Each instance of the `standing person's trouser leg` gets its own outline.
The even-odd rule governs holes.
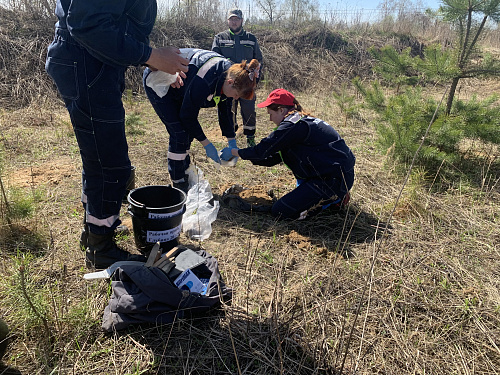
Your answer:
[[[181,103],[181,98],[176,97],[176,93],[171,90],[163,97],[159,97],[152,89],[145,84],[147,76],[151,70],[146,69],[143,76],[143,81],[146,94],[157,114],[165,126],[169,135],[169,143],[167,159],[168,159],[168,169],[173,185],[186,191],[188,180],[187,182],[186,171],[190,164],[190,160],[189,151],[192,139],[188,132],[182,126],[179,115],[179,110]]]
[[[254,98],[250,100],[239,99],[240,107],[243,123],[243,133],[247,136],[248,146],[254,146],[255,142],[254,140],[256,129],[256,114],[255,109],[256,97],[254,94]]]
[[[87,253],[88,265],[105,267],[117,260],[126,260],[130,254],[116,247],[112,238],[114,230],[120,223],[119,214],[128,179],[131,172],[131,165],[128,155],[128,147],[125,134],[125,113],[121,99],[124,88],[125,68],[118,68],[104,64],[92,56],[75,41],[71,37],[67,31],[58,30],[56,37],[48,50],[46,69],[55,82],[68,110],[80,151],[82,162],[82,202],[86,211],[85,223],[90,236],[85,238],[84,246],[91,248],[91,254]],[[96,256],[94,248],[103,256]]]
[[[82,198],[87,214],[86,221],[93,233],[102,234],[113,231],[120,223],[119,214],[124,193],[131,169],[124,126],[125,114],[121,98],[124,87],[124,78],[125,68],[117,68],[104,64],[90,55],[67,35],[61,31],[49,48],[46,68],[56,84],[68,110],[79,147],[83,166],[82,179],[83,183]]]
[[[237,115],[238,109],[238,100],[234,100],[233,98],[231,109],[233,118],[234,128],[235,133],[237,132],[238,128]]]

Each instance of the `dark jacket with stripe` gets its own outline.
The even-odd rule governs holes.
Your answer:
[[[297,179],[307,180],[312,179],[327,179],[333,177],[345,181],[348,189],[352,187],[354,175],[355,156],[335,129],[324,121],[316,118],[296,113],[286,117],[270,135],[255,146],[239,150],[239,154],[242,159],[248,160],[257,165],[270,166],[283,162],[289,167]]]
[[[220,54],[229,59],[234,63],[240,63],[245,59],[248,63],[253,59],[257,59],[262,65],[262,54],[256,38],[254,35],[244,30],[239,34],[235,34],[229,29],[216,35],[214,38],[212,46],[212,50]]]
[[[232,99],[227,97],[222,93],[222,89],[226,76],[226,72],[232,64],[230,61],[217,53],[211,51],[194,49],[191,55],[187,57],[190,61],[187,76],[184,80],[184,85],[177,89],[170,88],[167,95],[172,97],[180,103],[180,120],[190,134],[199,141],[203,141],[206,137],[198,120],[198,115],[201,108],[218,107],[219,123],[223,136],[230,138],[235,138],[233,117],[231,113]]]

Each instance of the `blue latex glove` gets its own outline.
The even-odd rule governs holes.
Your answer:
[[[222,160],[228,161],[235,157],[236,156],[232,155],[231,150],[234,148],[229,147],[225,147],[221,152],[221,156],[220,156]]]
[[[230,139],[232,140],[228,140],[228,144],[229,148],[237,148],[237,146],[236,139]]]
[[[217,163],[220,164],[221,162],[219,157],[218,152],[214,145],[211,143],[207,144],[209,145],[204,146],[206,153],[206,155]]]

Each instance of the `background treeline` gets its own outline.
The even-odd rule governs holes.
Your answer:
[[[294,90],[312,89],[329,91],[343,82],[352,80],[356,75],[366,80],[372,77],[373,60],[368,52],[368,48],[389,45],[400,51],[410,46],[412,55],[420,55],[425,45],[435,41],[450,41],[454,38],[451,25],[443,22],[430,10],[422,12],[421,8],[414,8],[398,1],[391,6],[387,2],[380,5],[380,19],[374,23],[363,22],[362,13],[348,19],[337,16],[321,19],[322,12],[315,17],[298,17],[289,8],[287,13],[276,9],[274,19],[264,11],[260,11],[261,18],[252,15],[244,26],[258,37],[264,56],[264,84],[270,88],[281,86]],[[55,19],[53,12],[55,5],[53,0],[7,0],[0,3],[0,106],[5,107],[21,107],[36,101],[53,99],[57,96],[54,86],[44,71],[46,48],[52,39]],[[150,39],[155,46],[170,45],[210,49],[214,34],[226,28],[225,11],[230,4],[208,1],[180,2],[170,8],[160,4],[158,20]],[[128,88],[136,94],[142,91],[139,68],[130,68],[128,74]],[[500,46],[500,33],[497,29],[485,27],[484,40],[492,46]],[[305,13],[315,15],[315,8],[311,5]],[[268,14],[277,3],[267,2]],[[259,2],[261,8],[265,10],[265,3]],[[407,12],[402,11],[404,4]]]

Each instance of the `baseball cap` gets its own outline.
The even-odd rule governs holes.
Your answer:
[[[275,104],[287,106],[294,106],[294,99],[295,99],[294,95],[284,89],[280,88],[272,91],[264,102],[257,104],[257,107],[264,108],[272,104]]]
[[[241,19],[243,18],[242,11],[240,9],[235,8],[228,11],[227,19],[229,19],[234,16],[239,17],[237,18]]]

